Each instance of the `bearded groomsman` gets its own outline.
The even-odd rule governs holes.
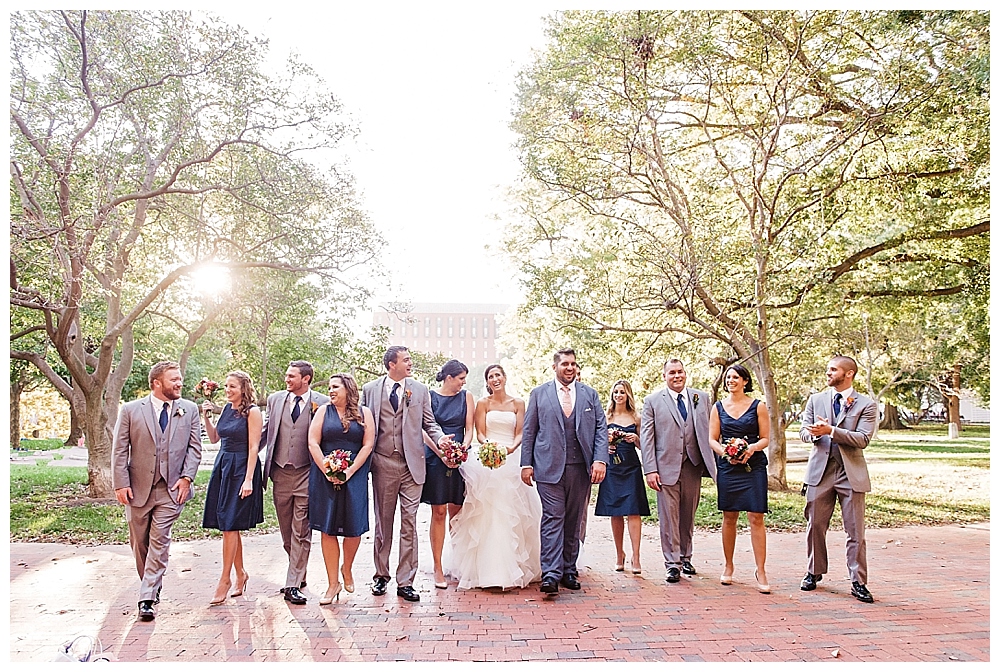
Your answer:
[[[521,479],[528,486],[536,484],[542,507],[540,533],[541,593],[557,594],[561,585],[571,590],[580,590],[577,562],[580,550],[581,520],[585,515],[592,484],[598,484],[605,478],[609,447],[606,419],[597,391],[577,381],[578,371],[574,349],[566,348],[556,352],[552,361],[556,379],[532,389],[525,414],[521,452]]]
[[[421,599],[412,584],[418,567],[418,544],[416,530],[416,517],[426,473],[423,431],[443,449],[452,435],[444,435],[434,418],[428,387],[409,377],[412,370],[412,359],[407,347],[391,346],[386,351],[383,362],[388,374],[364,385],[361,404],[372,411],[376,432],[375,446],[371,458],[371,467],[375,529],[374,557],[376,570],[372,590],[373,595],[384,596],[390,578],[389,563],[396,506],[400,507],[400,539],[396,574],[397,596],[414,603]]]
[[[273,483],[272,494],[284,548],[289,560],[284,586],[281,590],[285,600],[294,604],[305,604],[307,600],[301,590],[306,584],[306,572],[311,546],[312,532],[309,519],[309,478],[311,459],[308,447],[308,429],[314,413],[320,405],[328,403],[329,398],[310,389],[314,374],[313,366],[307,361],[298,360],[290,362],[285,375],[286,390],[273,393],[267,398],[267,416],[262,431],[261,445],[266,446],[264,461],[264,485],[270,479]]]
[[[124,505],[130,543],[141,582],[138,606],[139,620],[150,621],[155,618],[154,605],[159,603],[163,577],[168,563],[171,529],[192,494],[192,487],[201,459],[201,427],[198,408],[193,402],[181,398],[183,378],[178,363],[160,361],[149,370],[150,395],[123,405],[120,410],[114,432],[112,451],[112,482],[117,501]]]
[[[657,492],[657,500],[661,546],[667,571],[666,582],[679,583],[682,574],[693,575],[697,572],[691,562],[695,514],[700,499],[701,481],[704,474],[716,478],[715,456],[709,443],[709,397],[704,391],[687,387],[685,366],[677,359],[669,359],[664,365],[662,374],[667,387],[644,398],[640,431],[640,444],[644,471],[648,485]]]
[[[826,371],[828,390],[810,396],[801,419],[800,439],[814,445],[807,464],[804,482],[806,502],[808,570],[800,585],[801,590],[812,591],[828,570],[826,535],[836,501],[840,502],[844,529],[847,536],[846,548],[847,564],[852,582],[851,594],[862,602],[870,603],[875,600],[867,588],[867,570],[865,528],[865,495],[871,488],[864,451],[871,439],[878,419],[877,402],[853,390],[853,382],[858,369],[854,358],[838,356],[830,360]]]

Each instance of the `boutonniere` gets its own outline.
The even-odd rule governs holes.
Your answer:
[[[411,398],[412,396],[412,390],[409,389],[405,389],[404,394],[404,403],[408,406]]]
[[[316,402],[312,402],[311,405],[311,413],[314,414],[316,413],[318,409],[318,405]]]
[[[185,415],[186,411],[183,407],[178,407],[174,414],[174,417],[182,417]]]
[[[699,395],[696,393],[692,395],[693,407],[696,409],[699,403],[700,399]]]
[[[846,401],[846,410],[850,410],[856,400],[854,396],[848,398]]]

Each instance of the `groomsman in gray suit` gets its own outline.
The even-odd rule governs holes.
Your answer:
[[[679,359],[670,359],[664,364],[663,372],[666,388],[646,397],[643,404],[640,432],[640,442],[644,472],[648,486],[656,491],[661,545],[667,571],[666,581],[673,584],[680,581],[681,573],[692,575],[697,573],[691,562],[695,514],[700,498],[702,476],[708,475],[716,479],[716,461],[709,443],[710,398],[704,391],[687,387],[686,371]]]
[[[415,603],[421,598],[412,585],[418,566],[418,546],[416,530],[416,516],[426,472],[422,430],[443,449],[452,435],[444,435],[435,420],[427,387],[409,377],[412,370],[412,359],[406,347],[392,346],[386,350],[383,362],[388,374],[363,385],[362,404],[371,410],[375,421],[376,437],[371,463],[375,533],[374,551],[376,572],[372,589],[373,596],[385,595],[389,579],[389,559],[397,500],[400,508],[400,531],[399,558],[396,572],[397,596]]]
[[[557,379],[532,389],[525,415],[521,453],[521,479],[528,486],[537,483],[542,509],[540,536],[541,593],[557,594],[560,585],[572,590],[579,590],[577,563],[580,549],[581,520],[593,483],[600,483],[605,477],[609,446],[606,418],[597,393],[593,388],[578,382],[575,352],[568,348],[555,352],[553,368]]]
[[[201,458],[201,427],[198,407],[192,402],[181,398],[183,378],[178,363],[160,362],[152,367],[148,375],[151,392],[149,396],[124,404],[120,409],[114,433],[112,451],[112,482],[118,502],[124,505],[131,546],[141,582],[137,614],[143,622],[155,619],[154,605],[159,603],[162,579],[168,564],[171,528],[192,495],[192,486]]]
[[[865,528],[865,495],[871,488],[864,451],[872,437],[878,418],[877,402],[853,390],[853,382],[858,369],[854,359],[839,355],[829,362],[826,373],[828,390],[810,396],[801,418],[800,439],[814,445],[807,464],[804,482],[806,502],[808,570],[799,587],[805,591],[812,591],[828,570],[826,535],[836,501],[840,502],[844,527],[847,537],[846,547],[847,563],[852,582],[852,595],[862,602],[870,603],[875,600],[867,588],[867,570]]]
[[[266,447],[263,468],[265,489],[269,478],[273,483],[272,494],[284,548],[289,560],[284,587],[281,591],[285,600],[295,604],[305,604],[307,600],[301,590],[306,584],[306,572],[311,546],[312,532],[309,519],[309,478],[311,458],[308,446],[308,429],[314,413],[319,406],[329,402],[329,398],[310,389],[315,371],[309,362],[298,360],[290,362],[285,375],[286,391],[275,392],[268,397],[266,405],[267,415],[262,431],[261,445]]]

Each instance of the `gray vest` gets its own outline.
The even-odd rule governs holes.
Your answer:
[[[404,389],[405,385],[401,383],[398,391],[399,401],[398,409],[394,412],[384,389],[379,391],[383,396],[381,401],[377,436],[374,451],[381,455],[390,455],[396,452],[403,454],[402,432],[404,401]],[[385,378],[385,385],[390,386],[396,383],[389,378]]]
[[[160,413],[163,407],[163,403],[154,398],[153,410],[154,420],[154,430],[156,450],[156,458],[157,468],[154,476],[153,485],[156,485],[160,480],[167,482],[169,477],[168,464],[168,440],[170,433],[170,410],[168,407],[168,424],[164,431],[160,431],[159,421]]]
[[[697,466],[702,465],[702,460],[697,442],[696,434],[694,428],[693,405],[685,397],[685,404],[688,414],[687,420],[683,421],[683,439],[685,456],[692,465]]]
[[[828,460],[834,460],[843,470],[843,459],[838,445],[832,439],[832,433]],[[833,410],[832,401],[831,402],[830,414],[831,424],[835,424],[839,418],[834,414]],[[844,412],[843,408],[846,404],[846,399],[842,397],[841,401],[842,407],[842,413]]]
[[[288,395],[284,404],[281,409],[277,436],[275,442],[275,451],[273,466],[283,467],[301,468],[310,465],[310,457],[308,445],[308,428],[310,423],[309,402],[310,396],[306,394],[300,404],[300,416],[294,423],[290,414],[294,406],[294,395]]]
[[[585,462],[583,451],[576,430],[576,423],[577,411],[575,405],[570,417],[563,416],[563,423],[566,447],[566,464],[584,464]]]

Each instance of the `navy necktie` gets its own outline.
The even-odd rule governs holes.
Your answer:
[[[394,412],[398,411],[399,399],[397,393],[400,385],[398,382],[393,385],[389,399],[392,406]]]
[[[161,429],[161,432],[165,431],[168,423],[168,414],[169,402],[164,402],[162,409],[159,416],[159,425]]]
[[[834,397],[833,408],[835,417],[839,416],[841,412],[841,402],[842,396],[840,393],[836,393]]]
[[[300,408],[300,404],[302,400],[302,396],[296,396],[294,399],[294,404],[291,416],[293,423],[299,418],[301,412]]]
[[[677,406],[680,413],[684,421],[686,422],[688,418],[688,415],[685,403],[683,398],[683,394],[679,393],[677,397]]]

